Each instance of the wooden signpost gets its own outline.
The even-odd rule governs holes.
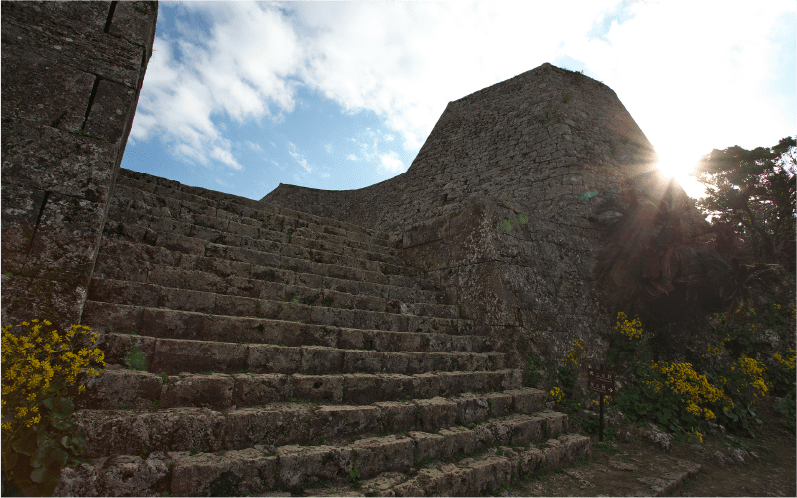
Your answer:
[[[588,390],[599,393],[600,422],[599,431],[599,441],[603,443],[603,427],[604,423],[603,406],[603,398],[605,394],[614,397],[616,393],[616,387],[614,382],[616,373],[603,370],[594,369],[590,367],[588,370]]]

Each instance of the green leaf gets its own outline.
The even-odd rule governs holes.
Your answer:
[[[31,430],[26,430],[22,436],[14,440],[11,445],[14,450],[24,455],[31,456],[35,453],[38,447],[37,442],[37,433]]]
[[[4,464],[4,469],[7,473],[15,467],[18,460],[18,453],[13,451],[6,453]]]
[[[63,467],[69,457],[69,456],[63,449],[53,446],[46,448],[40,448],[31,460],[31,464],[34,468],[58,466],[59,469]],[[35,481],[39,483],[43,481]]]

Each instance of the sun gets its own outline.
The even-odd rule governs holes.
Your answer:
[[[689,196],[695,198],[700,198],[705,196],[704,186],[696,181],[695,178],[689,175],[694,169],[700,157],[690,157],[689,155],[671,154],[659,154],[660,160],[657,166],[660,172],[664,177],[675,179],[684,189]]]

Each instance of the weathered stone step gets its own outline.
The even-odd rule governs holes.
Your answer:
[[[513,479],[531,477],[538,474],[552,472],[591,455],[591,443],[588,437],[575,434],[566,434],[539,444],[530,444],[512,448],[505,446],[492,447],[484,454],[450,463],[437,462],[420,469],[411,476],[403,473],[383,473],[375,478],[362,481],[355,490],[351,485],[317,489],[321,493],[305,490],[304,496],[482,496],[510,483]]]
[[[532,422],[531,418],[506,417],[511,414],[535,415],[553,426],[560,426],[562,414],[542,413],[545,407],[545,392],[528,388],[501,393],[465,394],[446,399],[441,397],[400,402],[378,402],[368,405],[321,405],[314,403],[292,403],[272,404],[254,408],[235,408],[222,412],[206,408],[173,408],[156,411],[104,410],[78,410],[71,419],[86,433],[85,457],[92,458],[122,454],[138,454],[143,447],[149,451],[206,451],[239,450],[258,445],[280,446],[290,444],[347,444],[355,437],[413,431],[433,432],[460,424],[474,429],[489,418],[493,418],[486,426],[494,434],[502,434],[507,428],[518,431]],[[430,434],[419,454],[419,460],[429,456],[441,438]],[[499,421],[492,417],[505,417]]]
[[[173,217],[159,216],[167,213],[155,209],[150,211],[141,200],[129,200],[131,207],[126,207],[123,200],[113,204],[109,210],[109,220],[111,224],[107,226],[107,233],[124,232],[128,225],[148,228],[157,233],[175,233],[220,244],[257,249],[263,251],[282,248],[285,253],[293,252],[307,254],[307,259],[318,259],[325,258],[329,260],[342,257],[350,258],[350,266],[360,266],[369,262],[375,262],[402,267],[408,266],[407,262],[399,257],[397,250],[357,241],[357,246],[343,237],[336,237],[337,241],[326,240],[317,232],[305,226],[285,228],[283,220],[276,227],[255,219],[245,223],[239,223],[223,218],[215,218],[199,214],[188,215],[183,207],[183,213]],[[410,272],[417,272],[414,268],[405,271]],[[357,265],[355,260],[362,260]]]
[[[514,479],[553,471],[592,454],[589,438],[574,434],[564,434],[555,439],[510,447],[500,445],[467,455],[453,463],[436,462],[425,466],[414,458],[416,441],[408,436],[392,436],[358,441],[344,447],[320,447],[282,446],[276,454],[264,453],[264,448],[191,455],[186,452],[152,452],[145,456],[122,455],[112,458],[96,458],[73,469],[62,469],[62,483],[69,483],[57,490],[59,498],[67,496],[68,490],[80,490],[82,498],[95,498],[105,489],[123,489],[128,496],[164,496],[164,491],[174,498],[205,496],[237,496],[244,495],[273,498],[287,498],[293,495],[287,492],[270,493],[269,490],[311,487],[302,495],[329,498],[422,498],[429,496],[452,498],[472,498],[510,483]],[[379,472],[375,478],[359,480],[380,468],[401,468],[404,472],[413,471],[414,476],[394,471]],[[342,484],[352,478],[360,484],[359,491],[347,490]],[[457,434],[452,434],[448,450],[462,451],[457,445]],[[338,490],[323,491],[317,488],[329,484],[338,485]]]
[[[198,232],[195,228],[183,229],[175,222],[161,223],[148,223],[143,219],[136,222],[118,222],[110,218],[105,226],[104,236],[114,238],[127,238],[133,241],[141,241],[165,247],[173,246],[182,251],[188,250],[195,254],[222,257],[229,253],[232,260],[236,257],[246,257],[245,261],[277,267],[281,258],[292,258],[325,265],[334,265],[372,272],[385,275],[399,275],[413,279],[422,278],[423,271],[409,266],[366,258],[374,253],[363,252],[359,254],[340,246],[336,246],[342,253],[309,249],[302,244],[306,243],[311,245],[311,239],[293,238],[289,241],[282,243],[266,239],[220,233],[216,235],[212,233]]]
[[[489,371],[505,369],[506,353],[438,352],[385,352],[341,349],[319,346],[292,347],[279,345],[162,338],[141,336],[139,348],[149,371],[176,374],[182,372],[216,372],[281,373],[288,374],[297,373],[320,375],[339,373],[390,373],[411,375],[436,371]],[[127,348],[135,348],[135,338],[124,334],[106,334],[100,346],[107,352],[107,361],[114,362],[117,356]]]
[[[146,343],[157,338],[184,339],[243,343],[284,345],[289,347],[316,346],[344,349],[368,350],[379,352],[453,352],[486,353],[493,351],[488,337],[476,335],[452,335],[439,332],[402,332],[358,329],[265,319],[200,314],[87,301],[84,310],[82,323],[101,333],[115,333],[137,336],[135,341]]]
[[[376,276],[382,283],[355,280],[364,276],[361,271],[336,265],[316,266],[309,262],[285,257],[285,263],[297,270],[265,266],[253,263],[172,251],[163,247],[146,245],[121,239],[105,238],[98,255],[93,274],[96,277],[145,283],[164,283],[164,277],[173,279],[180,288],[203,286],[199,290],[227,293],[227,287],[246,288],[251,280],[318,289],[327,289],[348,294],[355,294],[408,303],[443,304],[444,294],[436,291],[393,285],[399,283],[407,283],[405,278],[397,275],[381,275],[366,271],[365,278]],[[325,269],[321,274],[309,273],[315,269]]]
[[[88,290],[88,299],[102,302],[227,315],[275,318],[279,311],[286,319],[310,321],[310,313],[301,318],[302,311],[308,311],[306,307],[296,307],[291,305],[311,306],[347,310],[346,315],[360,311],[395,314],[404,314],[444,319],[457,319],[459,315],[458,306],[421,303],[404,303],[397,300],[389,301],[378,297],[354,295],[327,289],[318,290],[306,287],[252,279],[230,278],[223,280],[205,272],[177,269],[170,267],[155,267],[149,271],[146,283],[105,278],[94,276]],[[213,281],[216,285],[207,285]]]
[[[423,270],[342,256],[338,257],[331,253],[323,253],[323,257],[316,260],[306,259],[306,255],[291,249],[298,247],[290,245],[283,247],[276,242],[250,239],[252,247],[242,247],[238,245],[221,244],[168,231],[156,232],[150,229],[136,225],[122,224],[110,220],[105,224],[106,230],[103,235],[103,244],[110,240],[118,239],[161,247],[196,258],[203,257],[213,257],[275,268],[283,268],[292,270],[349,279],[388,284],[397,286],[434,290],[436,286],[434,280],[421,277]]]
[[[237,373],[233,374],[181,374],[177,376],[116,368],[106,368],[102,375],[89,381],[86,391],[77,398],[77,406],[88,409],[129,408],[148,410],[182,407],[205,407],[217,410],[228,410],[234,405],[239,408],[296,400],[337,403],[369,404],[378,402],[433,398],[439,396],[453,396],[468,392],[497,392],[520,389],[522,380],[522,371],[518,369],[468,372],[439,372],[409,375],[385,374],[346,374],[322,375]]]
[[[275,214],[253,213],[258,218],[240,217],[227,213],[219,217],[215,216],[213,208],[192,203],[182,202],[177,203],[136,189],[122,188],[112,202],[109,209],[109,219],[123,223],[133,223],[149,227],[157,231],[161,228],[178,230],[185,235],[192,235],[211,241],[222,234],[245,236],[254,239],[264,239],[281,243],[291,243],[294,237],[301,237],[308,248],[342,252],[343,246],[352,252],[372,253],[365,259],[373,259],[400,264],[399,250],[381,245],[371,238],[360,234],[352,234],[340,229],[333,229],[331,234],[329,227],[312,223],[302,222],[297,219]],[[332,249],[322,249],[328,245]]]
[[[485,451],[494,445],[525,446],[546,436],[545,424],[549,435],[555,436],[566,432],[566,415],[559,413],[557,418],[551,416],[547,418],[515,415],[481,424],[472,430],[462,427],[443,429],[435,434],[417,431],[404,435],[393,435],[364,438],[343,446],[316,445],[308,446],[289,445],[276,447],[276,455],[268,457],[254,448],[214,453],[204,453],[186,456],[177,460],[172,472],[171,489],[172,494],[183,496],[207,494],[210,486],[225,472],[235,473],[235,469],[250,467],[250,474],[260,475],[273,473],[274,479],[265,479],[259,490],[251,479],[244,487],[240,485],[244,478],[231,488],[237,493],[261,492],[278,489],[301,492],[308,483],[323,481],[344,481],[348,478],[369,479],[385,472],[407,472],[425,460],[465,456]],[[560,443],[559,447],[555,454],[564,453]],[[275,484],[270,488],[265,485],[269,481]],[[512,475],[510,463],[508,477]],[[518,470],[521,458],[517,458]]]
[[[481,330],[468,320],[449,320],[393,314],[323,308],[292,303],[280,303],[278,308],[265,307],[265,302],[242,298],[228,297],[229,308],[225,308],[225,315],[116,304],[86,300],[81,322],[96,330],[177,339],[281,344],[295,343],[295,340],[284,340],[286,330],[297,330],[286,324],[316,325],[303,329],[314,338],[332,334],[339,340],[334,347],[355,345],[358,349],[361,339],[369,337],[365,332],[370,331],[370,337],[379,337],[376,332],[401,332],[423,334],[443,334],[449,336],[477,336]],[[332,338],[328,338],[301,345],[331,345]],[[306,318],[308,323],[300,323],[299,318]],[[361,333],[348,332],[359,329]],[[477,339],[472,344],[482,344]],[[248,314],[251,316],[233,316]]]
[[[226,218],[238,223],[246,224],[250,220],[270,222],[276,220],[276,225],[289,226],[296,228],[303,225],[319,233],[325,233],[382,246],[387,248],[390,243],[387,234],[381,233],[359,226],[333,219],[309,214],[233,195],[182,185],[176,182],[166,186],[164,179],[150,176],[146,179],[134,177],[121,173],[116,186],[119,192],[115,197],[125,198],[125,188],[136,190],[134,200],[143,200],[145,206],[158,208],[169,217],[177,218],[176,214],[181,214],[184,206],[188,214],[195,213],[216,218]]]

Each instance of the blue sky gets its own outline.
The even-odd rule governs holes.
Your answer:
[[[357,189],[406,172],[447,103],[548,62],[594,77],[612,88],[658,151],[662,169],[670,170],[692,196],[700,194],[684,173],[713,148],[772,146],[785,136],[797,134],[797,13],[794,1],[562,1],[446,3],[280,2],[160,2],[156,37],[122,167],[258,200],[282,183],[332,190]]]

